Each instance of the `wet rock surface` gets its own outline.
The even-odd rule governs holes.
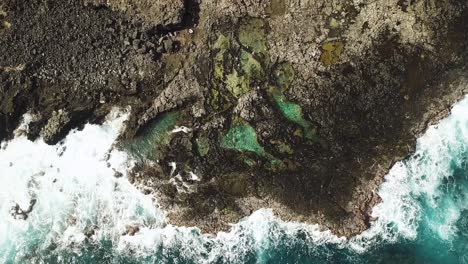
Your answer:
[[[129,178],[146,193],[153,193],[173,224],[198,226],[205,232],[224,230],[241,218],[262,207],[272,208],[282,219],[322,224],[337,234],[350,236],[369,227],[371,208],[380,201],[376,191],[388,169],[412,151],[417,137],[429,124],[441,118],[453,104],[466,93],[466,71],[468,34],[468,6],[464,1],[398,0],[357,1],[287,0],[253,1],[77,1],[30,1],[2,0],[0,6],[0,108],[0,139],[9,138],[24,113],[29,112],[41,116],[30,125],[29,138],[41,136],[49,143],[56,143],[71,129],[89,122],[99,122],[113,106],[130,107],[131,115],[120,141],[122,146],[139,161]],[[126,233],[137,233],[138,229],[133,228]]]

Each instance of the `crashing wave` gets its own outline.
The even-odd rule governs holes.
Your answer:
[[[468,97],[454,107],[450,116],[428,130],[418,141],[416,152],[406,160],[398,163],[391,169],[380,189],[379,194],[384,201],[373,209],[374,222],[369,230],[349,240],[336,237],[329,231],[323,231],[318,225],[284,222],[274,216],[270,209],[259,210],[233,226],[230,232],[213,235],[202,235],[198,229],[167,225],[164,213],[154,205],[154,198],[143,194],[127,180],[126,175],[135,163],[129,155],[113,146],[128,115],[114,111],[103,125],[87,125],[80,131],[74,130],[61,142],[51,147],[40,140],[33,142],[20,135],[2,145],[0,151],[0,263],[53,261],[62,263],[96,261],[111,259],[117,262],[134,260],[138,262],[221,263],[265,263],[272,259],[279,261],[293,257],[307,261],[328,262],[333,261],[358,262],[361,256],[390,244],[406,241],[421,241],[422,229],[433,238],[443,241],[454,239],[460,231],[458,227],[464,209],[468,209],[468,201],[464,194],[468,192],[468,179],[462,168],[467,168],[468,146]]]

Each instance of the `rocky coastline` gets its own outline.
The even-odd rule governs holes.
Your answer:
[[[414,151],[417,137],[429,126],[447,115],[452,105],[468,93],[468,2],[452,0],[437,1],[429,0],[291,0],[245,1],[223,0],[203,1],[93,0],[37,1],[0,0],[0,140],[10,139],[23,114],[28,112],[34,116],[28,137],[34,139],[40,136],[49,144],[57,144],[72,128],[79,128],[88,122],[97,123],[115,106],[129,109],[131,114],[118,145],[133,155],[138,162],[129,179],[144,192],[155,196],[158,204],[165,209],[171,224],[199,227],[203,232],[212,233],[228,229],[229,225],[261,208],[271,208],[283,220],[321,224],[338,235],[350,237],[370,227],[372,207],[380,201],[376,191],[391,166]]]

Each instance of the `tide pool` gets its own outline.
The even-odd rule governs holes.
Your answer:
[[[378,193],[384,201],[373,209],[373,215],[376,219],[369,230],[351,239],[338,238],[328,231],[322,231],[318,225],[284,222],[277,218],[267,209],[258,210],[232,227],[232,231],[214,236],[201,235],[197,228],[167,225],[164,212],[157,207],[157,198],[142,193],[125,178],[135,161],[129,154],[115,148],[114,144],[128,114],[114,110],[103,125],[87,125],[80,131],[74,130],[60,143],[52,147],[39,140],[32,142],[19,135],[9,142],[2,143],[0,150],[0,263],[400,263],[468,263],[468,97],[452,108],[451,115],[432,127],[418,140],[416,152],[407,159],[396,164],[387,175]],[[126,235],[127,227],[139,225],[141,229],[134,236]],[[32,211],[25,217],[18,213],[18,208],[24,212],[32,205]],[[27,129],[27,117],[21,128]]]

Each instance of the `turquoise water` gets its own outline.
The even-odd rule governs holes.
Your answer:
[[[112,119],[101,126],[88,125],[81,131],[73,131],[61,146],[67,146],[66,150],[18,137],[0,148],[0,263],[402,263],[468,263],[468,98],[455,105],[451,115],[436,126],[431,128],[418,140],[416,152],[406,160],[395,164],[378,191],[384,202],[374,207],[373,216],[377,218],[369,230],[349,240],[336,237],[327,231],[322,231],[318,226],[284,222],[278,219],[267,209],[260,210],[233,226],[229,233],[221,233],[216,236],[204,236],[195,228],[175,227],[166,224],[164,213],[154,206],[153,197],[142,194],[124,178],[116,178],[111,174],[116,170],[124,174],[132,165],[131,158],[122,151],[111,150],[123,118]],[[12,218],[11,205],[16,203],[26,208],[32,198],[38,201],[26,220]],[[133,236],[124,235],[127,225],[140,225],[140,231]],[[84,235],[91,227],[95,232],[89,237]]]

